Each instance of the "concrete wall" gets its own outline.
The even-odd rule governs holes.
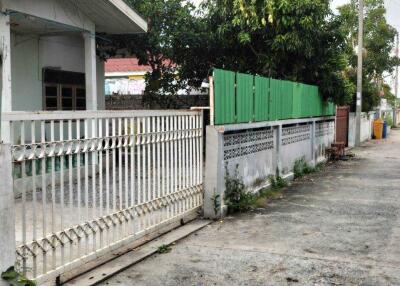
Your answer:
[[[132,79],[128,78],[124,78],[120,77],[121,78],[108,78],[105,80],[105,84],[106,94],[109,95],[115,94],[124,95],[139,95],[143,94],[144,91],[146,86],[144,77],[142,78],[136,78]]]
[[[14,205],[14,199],[11,170],[11,149],[9,145],[0,144],[0,166],[0,223],[1,227],[0,232],[0,251],[1,255],[0,260],[0,274],[6,270],[11,266],[13,266],[16,260],[15,253],[16,246],[15,239],[15,223],[14,214],[15,210]],[[4,280],[0,279],[0,286],[8,285]]]
[[[372,138],[373,130],[373,123],[375,116],[375,112],[371,112],[369,113],[362,113],[361,116],[361,142],[363,142],[371,139]],[[348,142],[348,146],[350,147],[354,147],[355,145],[355,113],[350,113],[349,116],[349,125]]]
[[[11,51],[12,59],[11,63],[12,69],[12,107],[14,111],[36,111],[43,110],[42,95],[42,69],[45,67],[52,67],[67,71],[78,72],[85,73],[84,41],[81,35],[48,36],[28,35],[20,35],[12,34],[11,42],[12,46]],[[104,63],[98,59],[97,64],[98,105],[100,109],[105,109],[104,88]]]
[[[246,186],[255,187],[260,180],[265,181],[267,180],[270,174],[274,174],[277,167],[277,145],[275,141],[277,137],[277,129],[273,127],[265,127],[267,128],[241,130],[228,132],[223,134],[223,148],[225,175],[233,176],[236,170],[238,171]]]
[[[293,167],[296,160],[303,158],[312,166],[325,159],[325,150],[334,140],[334,117],[328,118],[321,118],[290,120],[271,122],[217,126],[207,126],[206,135],[206,156],[204,213],[206,217],[217,217],[225,214],[227,208],[224,204],[225,182],[225,177],[240,177],[249,192],[256,192],[269,184],[268,177],[276,174],[277,170],[285,179],[293,176]],[[218,210],[215,209],[215,201],[218,197]]]
[[[292,126],[282,126],[282,150],[281,154],[282,170],[283,174],[286,174],[292,171],[294,163],[298,158],[304,157],[308,163],[312,161],[312,154],[311,145],[312,135],[311,133],[312,125],[308,123],[307,124]]]
[[[394,121],[395,126],[399,126],[400,124],[400,109],[397,109],[395,112],[396,115],[394,117],[396,118],[395,123]]]

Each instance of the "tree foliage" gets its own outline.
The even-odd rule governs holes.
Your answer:
[[[178,91],[189,86],[199,86],[203,78],[198,76],[197,70],[205,63],[201,62],[196,62],[197,69],[189,70],[186,67],[188,58],[192,63],[196,61],[196,53],[202,52],[203,45],[202,38],[206,30],[200,18],[195,16],[195,7],[190,2],[179,0],[127,0],[125,1],[141,14],[148,21],[148,32],[143,34],[127,35],[123,37],[118,36],[111,39],[115,46],[115,51],[121,48],[127,48],[127,54],[136,56],[139,60],[139,64],[151,66],[152,71],[146,74],[146,82],[145,99],[150,100],[157,98],[161,94],[164,96],[176,96]]]
[[[213,62],[215,66],[282,79],[286,79],[319,85],[323,95],[333,99],[337,102],[344,101],[349,98],[354,91],[354,87],[349,81],[344,72],[348,62],[345,41],[345,35],[342,30],[340,22],[335,18],[329,7],[329,1],[323,0],[307,0],[303,1],[291,0],[260,0],[256,1],[236,0],[209,0],[201,7],[207,10],[210,29],[215,36],[214,40],[220,43],[219,57]]]
[[[214,67],[319,85],[322,95],[340,104],[350,104],[355,96],[357,58],[354,51],[357,44],[357,1],[353,0],[339,9],[339,15],[332,14],[328,0],[205,0],[198,11],[188,0],[125,0],[147,19],[149,27],[148,33],[128,36],[118,40],[116,46],[127,46],[129,52],[138,56],[140,64],[149,64],[153,71],[146,76],[146,94],[151,96],[158,95],[175,95],[177,91],[188,86],[198,87]],[[390,55],[394,40],[395,30],[385,22],[383,0],[366,0],[365,33],[365,44],[366,50],[364,80],[364,107],[368,109],[377,104],[384,73],[391,71],[398,60]]]
[[[383,0],[365,0],[364,23],[364,39],[363,68],[363,110],[367,111],[378,105],[381,95],[391,100],[393,99],[388,86],[384,84],[384,78],[386,73],[392,73],[395,66],[399,64],[399,59],[392,55],[396,33],[395,29],[387,23],[385,16],[386,12]],[[339,7],[339,14],[338,18],[341,23],[342,28],[346,35],[345,40],[347,47],[349,62],[348,76],[353,84],[356,84],[357,56],[355,50],[358,44],[358,1],[352,0],[350,3]],[[353,99],[353,108],[355,104],[355,99]]]

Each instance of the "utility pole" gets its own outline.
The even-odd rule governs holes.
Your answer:
[[[363,54],[363,30],[364,4],[363,0],[359,0],[359,15],[358,19],[359,23],[358,38],[358,56],[357,79],[357,83],[356,106],[356,120],[355,141],[355,145],[359,147],[361,140],[361,122],[362,100],[362,70],[363,58],[362,60]]]
[[[398,94],[399,74],[399,66],[397,65],[395,69],[395,82],[394,89],[395,97],[393,113],[393,122],[396,127],[398,123],[397,120],[397,106],[396,106],[398,99]],[[397,32],[396,39],[396,48],[395,53],[397,58],[399,58],[399,32]]]
[[[395,75],[395,93],[396,101],[399,94],[398,93],[399,75],[399,66],[396,66]],[[397,32],[396,41],[396,57],[399,58],[399,32]]]

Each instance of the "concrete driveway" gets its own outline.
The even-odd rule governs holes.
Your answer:
[[[233,217],[212,224],[172,246],[171,253],[155,255],[133,266],[102,284],[103,285],[400,285],[400,130],[393,130],[389,140],[368,142],[362,147],[353,151],[357,156],[352,160],[328,165],[324,172],[315,174],[295,183],[285,191],[283,198],[269,203],[266,208]]]

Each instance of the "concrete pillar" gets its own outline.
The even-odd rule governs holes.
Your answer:
[[[312,121],[311,132],[311,164],[314,168],[315,167],[317,163],[316,160],[317,160],[316,155],[316,145],[317,147],[316,138],[316,124],[315,120]]]
[[[276,158],[277,166],[279,173],[278,175],[282,175],[283,174],[282,165],[282,124],[280,124],[277,126],[276,135]]]
[[[105,110],[105,65],[104,61],[103,61],[98,58],[97,59],[97,104],[98,110]]]
[[[8,15],[0,14],[0,52],[2,61],[1,66],[2,77],[1,79],[2,83],[0,103],[1,109],[0,115],[6,112],[12,112],[12,103],[11,80],[11,42],[10,23],[10,19]],[[4,122],[1,116],[1,129],[0,142],[10,143],[10,126],[9,122]]]
[[[225,181],[224,151],[223,140],[223,133],[218,131],[217,127],[211,126],[206,126],[206,154],[205,177],[204,212],[204,217],[209,218],[219,218],[225,215],[227,211],[227,207],[224,203]]]
[[[14,213],[15,211],[13,190],[11,165],[11,152],[10,145],[6,144],[0,144],[0,210],[0,224],[1,228],[0,233],[0,274],[9,268],[9,267],[14,265],[16,260],[15,253],[16,248],[15,237],[15,220]],[[9,285],[0,279],[0,286]]]
[[[95,35],[88,32],[83,33],[84,38],[85,60],[85,69],[86,91],[86,110],[98,110],[97,99],[97,72],[96,63],[97,59],[96,52],[96,44]]]

